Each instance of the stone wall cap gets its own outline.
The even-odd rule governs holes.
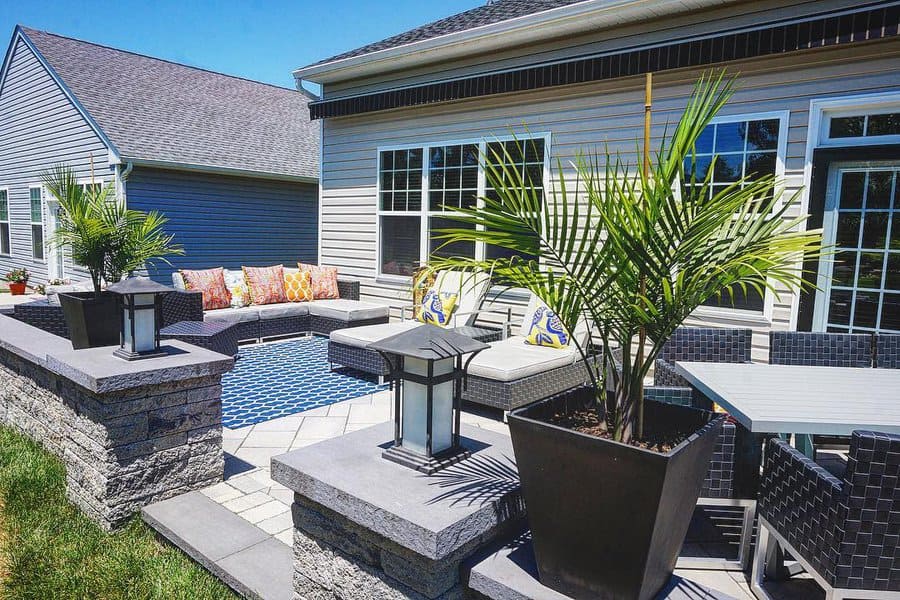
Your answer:
[[[382,458],[381,453],[393,442],[393,423],[387,422],[306,447],[272,458],[272,478],[295,492],[412,551],[433,560],[444,559],[476,541],[486,539],[503,524],[523,516],[524,510],[511,442],[508,436],[463,424],[461,432],[464,443],[472,452],[471,457],[429,477]]]
[[[0,348],[6,350],[19,357],[42,366],[46,366],[47,354],[54,353],[71,349],[71,341],[34,327],[9,316],[0,315]]]
[[[224,374],[233,368],[234,358],[177,340],[167,340],[160,348],[167,352],[166,356],[130,361],[124,360],[113,355],[114,347],[106,347],[77,350],[72,350],[70,344],[67,350],[53,352],[46,357],[46,368],[98,394],[114,392],[169,382]]]

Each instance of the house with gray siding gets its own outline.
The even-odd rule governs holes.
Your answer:
[[[515,159],[548,187],[575,180],[570,163],[578,152],[607,145],[633,164],[642,128],[645,72],[654,72],[653,145],[677,121],[697,78],[706,70],[722,68],[740,76],[739,90],[704,136],[700,156],[720,155],[714,179],[724,184],[750,172],[773,173],[784,179],[783,202],[793,202],[789,215],[811,214],[807,227],[824,227],[826,241],[840,249],[836,255],[807,266],[820,288],[808,294],[771,291],[730,302],[714,301],[696,311],[689,323],[754,329],[754,358],[765,359],[769,330],[900,331],[900,51],[898,3],[851,0],[665,0],[650,3],[636,0],[498,0],[296,70],[295,79],[322,84],[322,97],[309,103],[312,117],[322,123],[320,260],[362,280],[362,296],[398,306],[409,301],[409,271],[435,248],[429,231],[444,224],[441,206],[470,204],[489,191],[477,158],[492,144],[516,137],[535,141],[531,155]],[[465,248],[476,256],[490,256],[491,248]]]
[[[167,229],[186,250],[185,256],[172,258],[173,266],[150,272],[153,278],[169,283],[171,269],[311,262],[317,261],[319,125],[309,119],[310,94],[199,69],[19,26],[15,30],[0,73],[0,274],[19,266],[31,270],[34,284],[53,279],[85,280],[88,273],[46,242],[55,228],[57,205],[41,187],[41,172],[60,162],[72,166],[83,184],[113,182],[119,199],[132,209],[161,211],[169,218]]]

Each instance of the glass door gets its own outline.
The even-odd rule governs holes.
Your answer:
[[[47,245],[47,253],[48,277],[50,281],[56,279],[61,280],[65,279],[64,256],[64,251],[53,243]],[[47,199],[46,203],[47,209],[47,240],[52,239],[54,233],[58,227],[61,209],[59,203],[55,200],[51,199]]]
[[[900,332],[900,197],[898,193],[898,177],[900,173],[900,161],[881,163],[833,164],[829,172],[823,224],[825,243],[834,248],[833,253],[823,258],[820,267],[814,317],[814,330],[822,331],[861,333],[866,332]]]

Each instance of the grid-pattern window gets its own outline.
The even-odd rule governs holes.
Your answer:
[[[43,212],[42,191],[40,187],[29,188],[30,202],[30,215],[32,239],[32,257],[39,260],[45,260],[45,250]]]
[[[8,256],[11,252],[10,227],[9,213],[8,190],[4,189],[0,189],[0,254]]]
[[[379,218],[381,241],[381,272],[385,274],[402,275],[410,275],[419,263],[421,240],[421,220],[419,214],[422,208],[423,162],[423,148],[383,151],[379,158],[380,198],[379,200],[382,213]]]
[[[900,170],[887,168],[844,170],[839,181],[834,245],[835,251],[826,324],[827,331],[854,332],[900,332],[900,199],[898,193]]]
[[[777,170],[781,121],[776,118],[761,119],[746,119],[713,123],[706,127],[698,139],[695,147],[696,155],[685,160],[685,186],[689,189],[692,180],[701,183],[711,173],[709,194],[716,194],[741,179],[775,175]],[[764,311],[764,297],[756,289],[735,287],[730,291],[709,299],[703,304],[710,306],[760,312]]]
[[[544,157],[545,151],[543,138],[519,141],[493,142],[487,145],[486,159],[492,166],[497,178],[506,186],[511,186],[520,181],[528,188],[534,190],[539,200],[543,198],[544,190]],[[521,258],[537,260],[537,255],[526,255],[503,248],[489,245],[484,251],[487,259],[508,258],[517,253]],[[487,177],[485,197],[495,200],[499,197],[495,188],[496,181]]]
[[[888,113],[856,115],[830,117],[828,136],[830,138],[879,137],[884,136],[900,135],[900,113],[896,112]]]
[[[533,181],[539,193],[543,194],[545,140],[541,138],[520,142],[478,142],[428,145],[418,148],[382,151],[379,156],[379,268],[381,274],[409,275],[430,256],[458,256],[481,257],[498,255],[473,242],[448,244],[432,235],[435,230],[467,226],[450,218],[456,209],[476,207],[478,196],[494,192],[485,184],[486,178],[480,158],[487,153],[496,152],[528,180]],[[510,154],[505,159],[504,148]]]

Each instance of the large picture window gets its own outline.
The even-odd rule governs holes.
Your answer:
[[[0,254],[5,255],[11,255],[11,250],[9,208],[8,193],[8,189],[0,189]]]
[[[687,159],[685,164],[686,186],[690,186],[692,179],[700,184],[712,170],[709,194],[715,194],[744,178],[781,175],[784,156],[786,130],[786,115],[773,114],[748,116],[724,117],[713,122],[702,132],[695,147],[696,153],[694,159]],[[756,289],[735,287],[731,290],[709,299],[703,305],[708,306],[762,313],[765,307],[765,298]],[[714,166],[712,157],[717,157]]]
[[[45,260],[45,248],[44,231],[43,212],[42,191],[40,187],[29,187],[30,205],[30,214],[32,241],[32,255],[34,259],[41,260]]]
[[[543,194],[547,145],[544,137],[535,137],[517,141],[463,142],[424,145],[420,147],[380,150],[379,155],[379,275],[409,276],[420,265],[426,263],[429,256],[465,256],[478,258],[503,256],[500,249],[486,248],[473,242],[461,242],[445,245],[443,240],[433,238],[432,232],[440,229],[465,227],[463,223],[448,218],[456,208],[475,207],[479,197],[496,193],[490,187],[481,160],[482,156],[501,167],[515,170]]]

